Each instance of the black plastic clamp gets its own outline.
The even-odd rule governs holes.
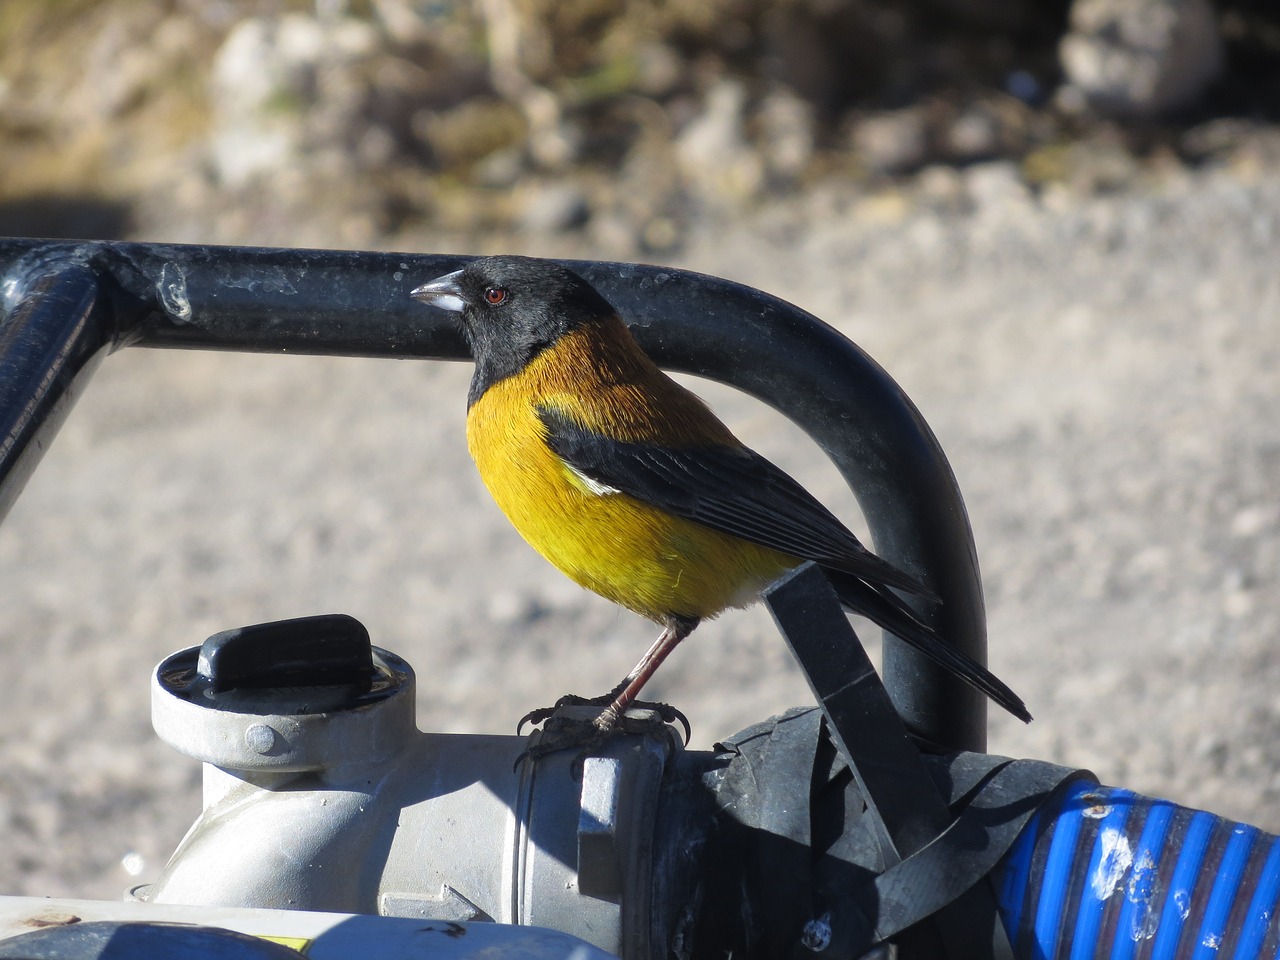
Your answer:
[[[860,956],[890,938],[905,935],[907,955],[1011,959],[1013,955],[988,877],[1034,814],[1058,786],[1084,773],[1036,761],[1016,761],[973,753],[926,758],[905,727],[828,581],[812,562],[796,569],[766,590],[765,601],[818,699],[826,732],[850,770],[856,790],[850,791],[851,802],[864,801],[870,830],[879,842],[878,864],[868,873],[866,863],[816,866],[812,910],[823,923],[823,949],[839,942],[840,955]],[[800,937],[798,956],[813,954],[813,931],[807,928]],[[842,861],[840,849],[830,849],[826,855]],[[933,930],[920,927],[928,917]]]

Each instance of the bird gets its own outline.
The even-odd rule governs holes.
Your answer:
[[[662,626],[661,634],[614,690],[589,702],[604,705],[584,738],[596,742],[610,735],[663,661],[703,621],[756,601],[768,584],[807,561],[815,562],[827,576],[845,608],[874,622],[958,676],[1026,723],[1032,719],[1023,701],[991,671],[951,646],[917,616],[899,593],[941,602],[922,582],[869,551],[838,518],[791,476],[741,442],[698,396],[671,378],[645,353],[611,303],[582,276],[555,261],[515,255],[480,258],[410,291],[413,298],[455,314],[476,365],[467,396],[466,440],[480,476],[499,507],[526,541],[564,574],[589,590]],[[551,708],[528,715],[543,720]]]

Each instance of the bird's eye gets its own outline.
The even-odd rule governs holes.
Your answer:
[[[504,288],[490,287],[485,290],[485,299],[488,304],[496,306],[501,304],[507,299],[508,291]]]

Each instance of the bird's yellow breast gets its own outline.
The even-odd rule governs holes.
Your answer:
[[[670,514],[623,493],[604,490],[573,472],[547,445],[539,408],[552,408],[603,434],[620,440],[682,444],[738,442],[700,402],[642,358],[630,369],[616,357],[605,363],[590,362],[611,347],[598,330],[574,331],[540,354],[521,373],[492,384],[470,408],[467,424],[468,447],[488,490],[520,534],[549,561],[578,584],[659,623],[673,614],[704,619],[754,600],[762,588],[795,563],[795,559]]]

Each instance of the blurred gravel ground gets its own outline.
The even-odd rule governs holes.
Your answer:
[[[1037,720],[1029,727],[992,715],[991,751],[1088,766],[1104,780],[1280,829],[1280,657],[1274,652],[1280,629],[1280,174],[1267,169],[1180,173],[1058,212],[1017,189],[993,194],[964,216],[819,191],[728,224],[698,226],[676,265],[724,275],[774,292],[832,322],[876,357],[909,391],[947,449],[971,509],[988,597],[992,666],[1026,698]],[[158,743],[148,729],[149,670],[165,654],[232,625],[328,611],[351,612],[419,671],[419,726],[442,731],[510,732],[518,715],[569,690],[595,694],[616,682],[651,638],[652,627],[575,588],[525,548],[487,499],[464,451],[466,365],[128,350],[107,360],[0,533],[4,706],[0,713],[0,871],[9,893],[110,897],[155,875],[199,808],[198,766]],[[688,712],[698,747],[808,697],[765,613],[756,608],[704,626],[661,672],[649,691]],[[721,387],[700,388],[744,439],[793,472],[843,515],[854,516],[853,499],[815,447],[779,416]],[[529,236],[508,245],[515,252],[592,256],[572,239]],[[398,246],[429,251],[439,243],[409,235]]]

